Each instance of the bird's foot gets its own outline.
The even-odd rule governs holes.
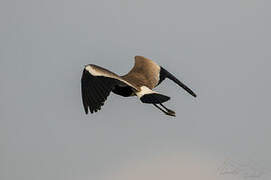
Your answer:
[[[165,114],[171,116],[176,117],[176,114],[173,110],[167,109],[167,113],[166,111]]]

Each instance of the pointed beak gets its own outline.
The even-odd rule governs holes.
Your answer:
[[[173,81],[185,90],[191,95],[194,97],[198,97],[197,96],[192,90],[179,80],[173,75],[169,72],[163,68],[162,70],[165,72],[167,76],[165,76]]]

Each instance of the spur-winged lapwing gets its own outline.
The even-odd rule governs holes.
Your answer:
[[[162,104],[170,99],[169,97],[151,90],[160,84],[165,78],[169,78],[183,88],[190,94],[195,97],[197,96],[193,91],[181,82],[169,72],[151,60],[141,56],[135,56],[135,64],[129,73],[123,76],[120,76],[110,71],[96,65],[90,64],[85,66],[82,76],[81,81],[82,100],[85,111],[87,115],[89,110],[91,113],[99,111],[109,95],[111,91],[116,94],[122,96],[126,97],[133,96],[137,96],[143,103],[147,103],[152,104],[164,113],[171,116],[175,116],[175,112],[167,108]]]

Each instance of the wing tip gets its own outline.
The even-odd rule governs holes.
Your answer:
[[[88,110],[88,106],[84,106],[85,114],[87,115],[89,113]]]

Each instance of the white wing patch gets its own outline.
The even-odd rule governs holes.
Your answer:
[[[136,91],[136,95],[140,98],[144,95],[147,94],[151,94],[156,93],[158,92],[153,91],[147,87],[145,86],[140,87],[141,91],[137,92]]]
[[[91,66],[92,65],[87,65],[85,68],[88,72],[94,76],[102,76],[110,78],[116,79],[122,82],[135,89],[136,90],[138,90],[135,86],[121,78],[121,77],[118,76],[108,72],[108,74],[106,70],[105,72],[103,71],[98,71],[100,70],[96,68]]]
[[[87,65],[85,68],[86,70],[94,76],[103,76],[112,78],[109,74],[103,73],[94,69],[91,65]]]

